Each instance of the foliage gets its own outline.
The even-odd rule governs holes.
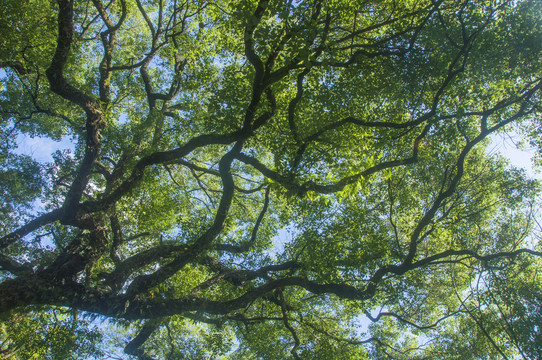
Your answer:
[[[308,1],[241,0],[233,1],[125,0],[76,2],[72,0],[9,1],[0,4],[0,195],[3,203],[0,212],[0,356],[5,358],[272,359],[438,359],[540,358],[542,319],[541,311],[540,184],[487,150],[492,140],[511,131],[540,150],[542,67],[542,2],[532,0]],[[39,162],[17,149],[19,134],[70,143],[73,150],[59,148],[48,163]]]
[[[76,313],[70,314],[66,311],[34,309],[31,313],[23,313],[13,312],[5,314],[0,325],[2,346],[1,350],[4,358],[9,359],[78,359],[87,355],[100,356],[104,354],[95,346],[99,343],[101,336],[96,327],[92,327],[87,319],[80,319]]]

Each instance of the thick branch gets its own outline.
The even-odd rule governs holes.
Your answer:
[[[146,322],[136,337],[135,337],[128,343],[124,349],[125,354],[136,356],[140,360],[155,360],[151,357],[141,348],[144,343],[160,325],[156,321],[151,320]]]
[[[223,156],[219,163],[219,170],[223,184],[223,193],[212,225],[191,245],[186,250],[170,263],[161,267],[159,270],[149,275],[138,276],[132,283],[127,290],[127,295],[131,297],[144,292],[160,283],[173,275],[188,263],[192,259],[201,253],[204,249],[208,248],[211,243],[224,227],[226,218],[233,198],[234,190],[234,182],[230,171],[232,162],[236,154],[240,152],[243,143],[239,142],[227,154]]]
[[[42,215],[30,221],[25,225],[16,230],[1,238],[0,239],[0,249],[6,248],[6,247],[20,239],[31,232],[36,230],[45,225],[53,222],[59,220],[62,214],[62,209],[57,209]]]
[[[73,0],[59,0],[58,31],[57,47],[50,66],[46,72],[50,84],[51,90],[70,102],[78,105],[85,110],[87,115],[86,128],[86,144],[84,157],[76,176],[67,194],[63,207],[66,214],[71,216],[75,211],[75,207],[78,203],[88,182],[90,173],[94,162],[97,158],[101,147],[99,132],[104,125],[103,116],[100,103],[80,90],[70,85],[64,77],[64,68],[66,64],[70,53],[73,34]]]

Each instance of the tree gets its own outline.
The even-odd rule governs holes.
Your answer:
[[[110,355],[114,346],[139,359],[223,358],[234,359],[426,359],[539,358],[542,323],[540,300],[542,296],[538,182],[486,150],[492,139],[509,130],[524,136],[524,142],[538,143],[542,73],[542,2],[535,1],[444,0],[362,1],[195,1],[165,0],[6,1],[1,5],[2,129],[1,168],[0,311],[3,315],[0,355],[18,359],[33,353],[56,358]],[[17,152],[16,134],[74,140],[75,151],[57,151],[49,164]],[[24,341],[33,333],[49,334],[46,342]],[[373,322],[364,334],[363,319]],[[111,341],[114,331],[124,335]]]

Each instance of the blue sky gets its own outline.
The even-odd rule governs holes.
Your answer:
[[[521,139],[519,136],[512,133],[513,134],[500,134],[492,138],[492,144],[486,150],[491,154],[499,153],[510,160],[510,162],[513,166],[524,169],[530,177],[542,180],[542,174],[533,168],[532,159],[535,154],[535,149],[531,148],[519,149],[517,145]]]
[[[69,137],[65,137],[60,141],[55,141],[48,138],[38,137],[34,137],[24,134],[18,134],[16,141],[18,145],[17,149],[14,152],[18,154],[23,154],[31,156],[34,159],[42,163],[53,162],[52,154],[57,150],[70,149],[73,153],[74,149],[74,143]]]

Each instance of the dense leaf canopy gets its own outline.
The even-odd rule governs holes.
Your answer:
[[[540,148],[542,76],[542,1],[470,0],[315,0],[88,0],[4,0],[0,6],[0,195],[0,357],[10,359],[136,358],[141,359],[542,359],[542,249],[539,241],[540,185],[487,147],[506,132],[521,136],[524,143]],[[61,141],[49,161],[39,161],[19,149],[22,136]]]

